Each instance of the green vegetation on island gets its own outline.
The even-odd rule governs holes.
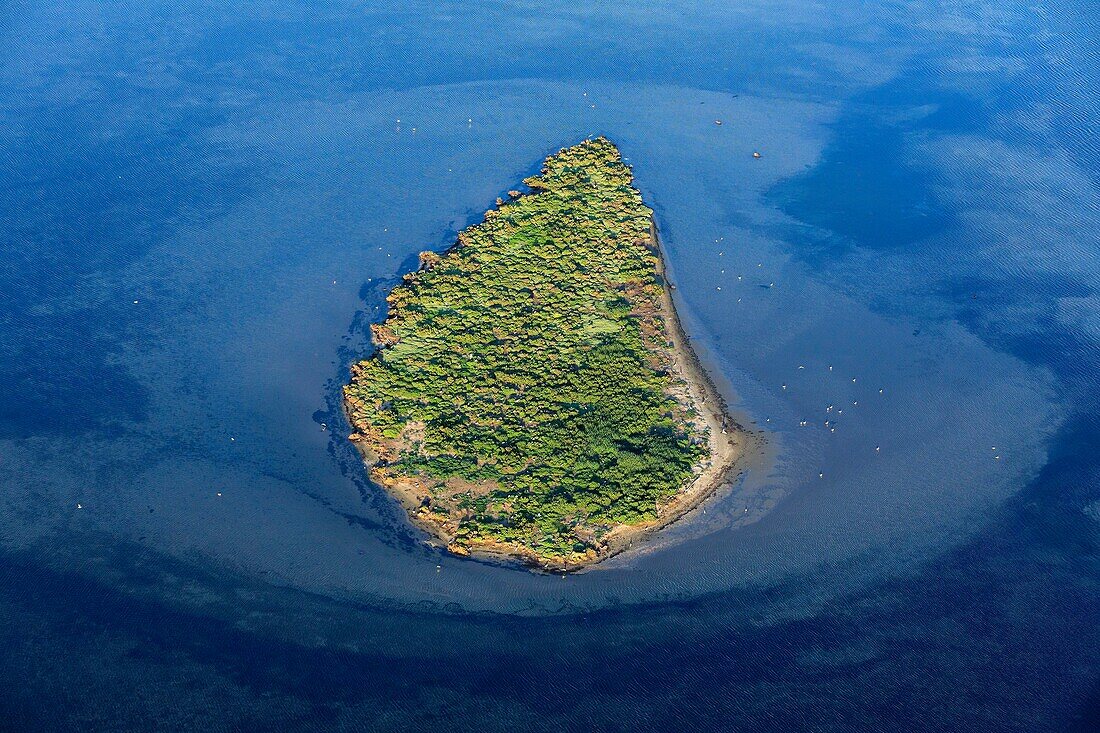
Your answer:
[[[388,319],[371,327],[377,352],[354,366],[344,397],[355,441],[371,465],[371,479],[401,499],[415,521],[460,553],[479,551],[512,555],[549,567],[573,567],[607,555],[616,536],[658,523],[663,510],[714,462],[713,413],[702,413],[708,393],[693,378],[691,353],[679,353],[678,326],[663,284],[660,257],[652,231],[652,213],[632,184],[632,174],[611,142],[599,137],[548,157],[540,175],[524,180],[531,193],[512,192],[478,224],[465,229],[447,253],[422,252],[420,270],[409,275],[388,294]]]

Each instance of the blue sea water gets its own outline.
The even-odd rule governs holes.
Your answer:
[[[1092,731],[1100,729],[1100,274],[1099,18],[1092,5],[1039,2],[652,2],[645,5],[499,2],[67,3],[14,1],[0,7],[0,730]],[[554,150],[598,133],[619,144],[656,214],[685,325],[734,410],[768,438],[738,485],[639,549],[567,578],[449,557],[426,545],[392,501],[367,482],[339,411],[339,390],[391,288],[423,249],[441,249]]]

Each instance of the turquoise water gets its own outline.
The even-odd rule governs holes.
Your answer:
[[[0,713],[11,730],[439,730],[1093,730],[1099,715],[1100,426],[1097,422],[1100,161],[1089,123],[1097,114],[1096,18],[1093,9],[990,2],[952,8],[930,4],[655,4],[643,9],[516,3],[377,6],[335,2],[279,6],[20,4],[0,9],[0,300],[0,635]],[[391,287],[424,248],[442,249],[554,149],[602,133],[620,145],[657,217],[688,332],[737,413],[769,437],[740,484],[638,550],[566,579],[447,556],[427,546],[389,498],[367,483],[338,408],[339,389]]]

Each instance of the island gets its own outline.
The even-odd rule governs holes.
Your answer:
[[[676,315],[653,218],[615,144],[598,136],[548,156],[539,175],[523,180],[529,192],[512,191],[443,253],[422,252],[419,270],[408,274],[388,293],[386,320],[370,325],[375,352],[352,366],[343,401],[352,430],[350,437],[367,462],[370,479],[402,502],[412,521],[454,553],[507,557],[547,570],[575,570],[623,550],[643,534],[672,522],[729,483],[744,445],[744,431],[729,418],[722,398],[701,366]]]

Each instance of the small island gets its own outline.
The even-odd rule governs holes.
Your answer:
[[[600,136],[548,156],[540,174],[524,181],[530,193],[513,191],[444,253],[423,252],[419,271],[406,275],[388,296],[388,318],[371,326],[376,352],[353,366],[343,395],[354,442],[368,463],[370,479],[401,501],[413,521],[458,554],[508,556],[545,569],[574,570],[623,550],[642,534],[668,524],[729,482],[746,436],[727,416],[723,401],[699,363],[677,319],[651,215],[615,145]]]

